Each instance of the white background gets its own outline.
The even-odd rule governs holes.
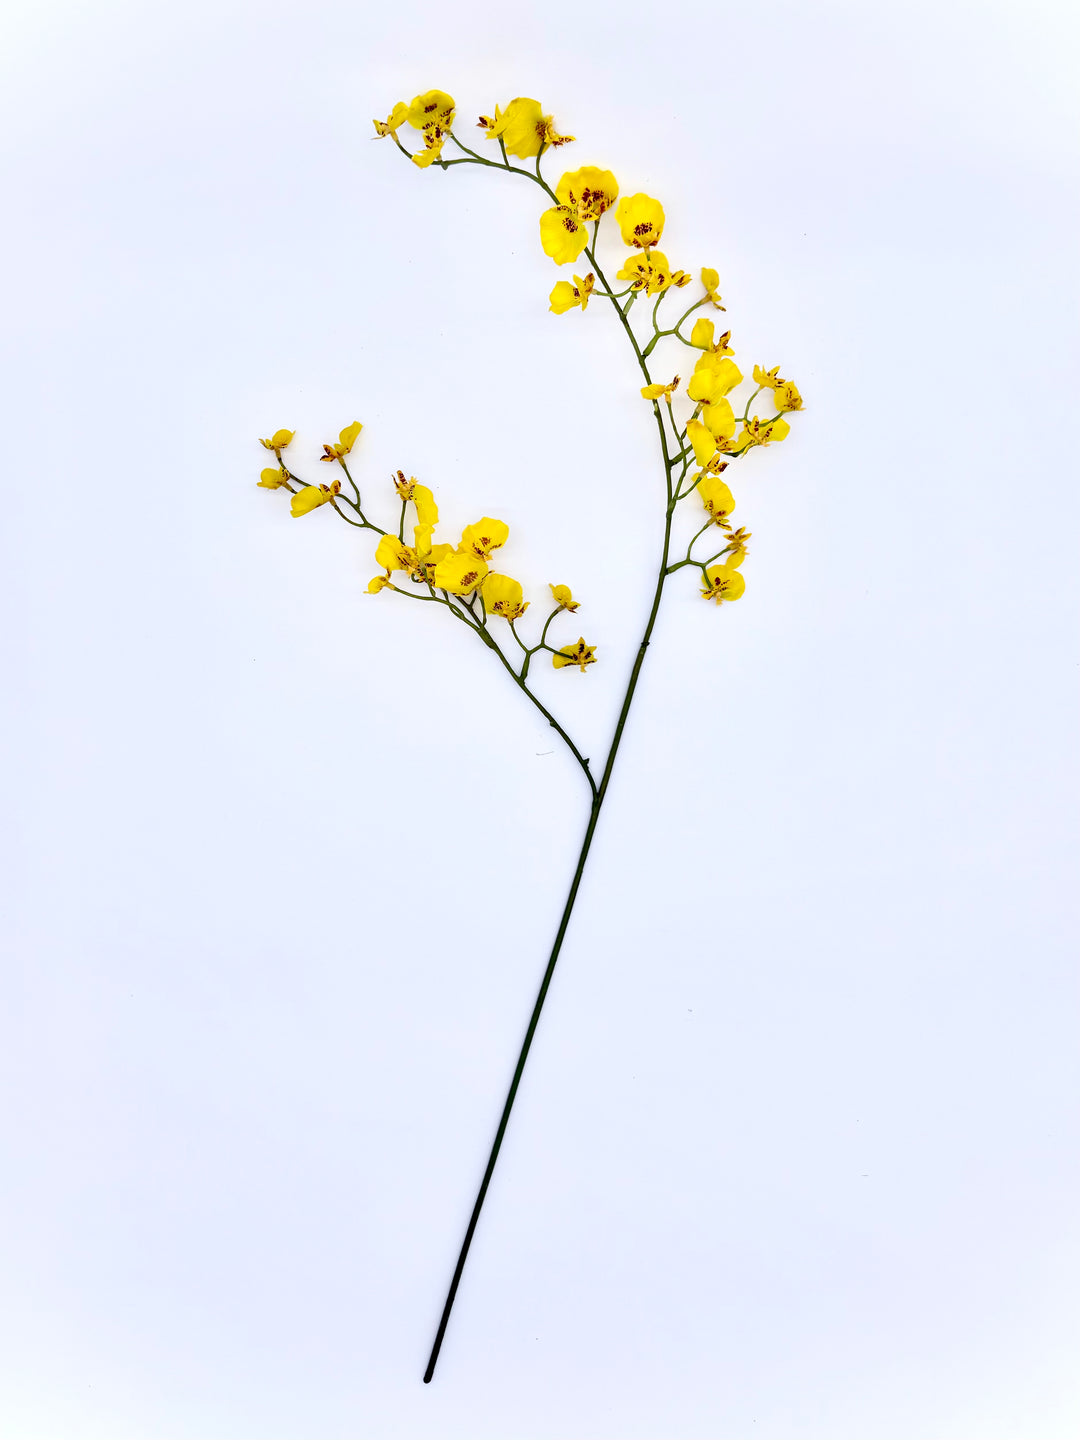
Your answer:
[[[7,0],[0,77],[3,226],[4,677],[9,682],[3,1008],[1,1434],[21,1440],[1062,1440],[1080,1433],[1075,1006],[1077,189],[1078,21],[1066,0],[1015,3],[546,6]],[[597,163],[665,202],[671,263],[718,268],[739,362],[781,365],[807,399],[789,440],[732,471],[740,521],[755,531],[745,599],[717,610],[677,576],[657,631],[586,879],[433,1386],[419,1377],[585,821],[581,776],[480,645],[444,615],[365,591],[373,547],[324,510],[294,522],[284,496],[257,489],[261,434],[295,426],[294,466],[310,472],[322,441],[362,419],[355,471],[376,498],[398,465],[434,487],[448,531],[488,513],[512,526],[502,563],[540,602],[551,579],[572,584],[583,608],[558,634],[599,646],[595,669],[541,674],[540,688],[593,755],[602,754],[644,617],[660,522],[652,421],[630,356],[604,307],[553,317],[532,187],[478,168],[420,172],[371,136],[371,117],[435,84],[457,97],[463,122],[518,94],[535,95],[578,140],[550,168]]]

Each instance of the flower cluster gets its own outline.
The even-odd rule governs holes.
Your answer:
[[[527,676],[533,655],[550,652],[554,669],[577,666],[583,671],[596,660],[595,649],[580,638],[577,644],[557,648],[547,643],[548,628],[557,615],[579,609],[567,585],[549,585],[553,605],[538,641],[530,647],[519,638],[514,622],[521,620],[529,608],[521,581],[492,569],[493,554],[507,543],[510,529],[504,521],[489,516],[465,527],[456,545],[433,539],[440,515],[431,489],[398,470],[392,480],[394,496],[400,503],[400,518],[396,535],[371,522],[362,509],[360,494],[345,461],[364,427],[357,421],[341,430],[337,444],[324,444],[321,460],[339,464],[353,493],[351,498],[337,477],[328,484],[303,484],[281,457],[296,432],[282,429],[261,444],[274,451],[279,465],[261,471],[259,487],[290,490],[292,517],[300,517],[328,503],[348,523],[377,532],[380,536],[373,556],[381,571],[368,582],[367,591],[374,594],[387,590],[445,604],[454,615],[482,634],[489,646],[497,650],[522,683]],[[511,666],[487,627],[491,617],[503,619],[524,655],[517,667]],[[414,516],[410,544],[404,539],[410,505]],[[411,589],[395,583],[395,577],[407,582]]]

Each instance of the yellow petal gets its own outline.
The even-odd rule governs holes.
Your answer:
[[[354,422],[340,432],[339,437],[340,444],[344,454],[350,453],[363,427],[360,422]]]
[[[309,486],[303,488],[292,496],[291,505],[291,515],[296,518],[312,511],[329,501],[331,497],[329,492],[318,486]]]
[[[284,468],[278,467],[265,468],[261,471],[258,485],[264,488],[273,489],[279,488],[288,478],[288,473]]]
[[[411,498],[416,509],[418,523],[422,525],[433,526],[438,522],[439,514],[432,492],[429,488],[421,484],[414,484]]]
[[[702,421],[713,437],[729,439],[734,435],[737,422],[730,402],[724,397],[711,404],[706,404],[702,411]]]
[[[692,329],[690,340],[691,345],[704,350],[710,349],[713,343],[715,329],[714,322],[707,319],[699,318],[695,323]]]
[[[584,226],[569,207],[559,206],[545,211],[540,218],[540,232],[542,249],[559,265],[576,262],[587,244],[587,233]]]
[[[555,283],[550,295],[550,311],[561,315],[580,303],[578,293],[570,282],[562,280]]]
[[[367,592],[374,594],[379,592],[391,583],[385,575],[380,574],[372,578],[367,585]]]
[[[441,560],[435,565],[433,582],[436,587],[451,593],[464,595],[472,592],[484,580],[489,570],[484,560],[469,551],[455,551]]]
[[[509,533],[508,526],[502,521],[488,517],[483,517],[480,522],[467,526],[462,533],[462,548],[467,549],[480,558],[486,559],[492,550],[500,547],[506,543]]]
[[[705,466],[716,450],[716,441],[705,425],[691,419],[687,424],[687,434],[692,444],[697,462],[701,466]]]
[[[624,243],[639,249],[649,247],[658,243],[661,237],[665,221],[664,211],[659,202],[642,193],[629,197],[624,197],[619,203],[616,217]]]

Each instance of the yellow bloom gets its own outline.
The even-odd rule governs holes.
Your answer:
[[[288,480],[288,471],[283,467],[276,468],[266,468],[261,471],[260,479],[257,483],[261,487],[271,489],[277,489]]]
[[[414,550],[402,543],[395,535],[387,534],[380,538],[375,553],[375,560],[388,574],[393,571],[401,570],[411,573],[416,569],[417,558]]]
[[[431,164],[440,159],[443,146],[445,142],[446,132],[436,126],[432,126],[424,131],[424,142],[425,148],[411,156],[412,162],[421,168],[428,168]]]
[[[340,481],[336,480],[329,485],[307,485],[294,494],[291,501],[291,515],[297,518],[329,502],[340,490]]]
[[[503,112],[496,106],[495,120],[481,117],[481,123],[489,138],[500,138],[508,153],[518,158],[527,159],[537,156],[543,148],[560,146],[572,141],[575,137],[558,135],[551,116],[543,115],[539,101],[525,97],[518,97],[511,101]]]
[[[556,195],[560,205],[570,207],[582,222],[598,220],[615,202],[618,195],[618,183],[612,172],[588,165],[576,171],[564,174],[556,187]]]
[[[702,420],[709,432],[718,440],[731,438],[735,433],[737,422],[730,402],[724,397],[710,404],[704,404],[702,411]]]
[[[468,526],[463,529],[460,550],[483,560],[490,558],[491,551],[505,544],[509,534],[508,526],[500,520],[484,517],[480,522]]]
[[[663,209],[659,202],[642,193],[629,197],[624,197],[619,203],[616,217],[624,243],[639,249],[647,248],[658,244],[662,234],[665,218]]]
[[[372,578],[367,585],[367,593],[376,594],[391,584],[387,576],[381,574]]]
[[[374,119],[373,123],[378,137],[384,138],[388,135],[396,135],[396,131],[409,119],[410,107],[403,102],[397,102],[384,123]]]
[[[734,353],[728,344],[731,334],[730,330],[721,335],[719,340],[714,341],[715,328],[713,320],[699,318],[695,323],[692,330],[690,340],[690,344],[709,353],[727,357]]]
[[[695,370],[688,387],[687,393],[691,399],[710,405],[721,399],[743,379],[742,374],[731,359],[710,353],[702,355],[695,365]]]
[[[260,443],[266,448],[279,452],[289,444],[295,435],[294,431],[279,428],[269,439],[261,439]]]
[[[727,601],[734,601],[741,597],[745,590],[745,579],[733,563],[729,561],[724,564],[710,567],[705,572],[706,585],[701,591],[703,598],[714,600],[718,604]]]
[[[588,646],[582,636],[576,644],[563,647],[557,652],[553,654],[553,668],[560,668],[577,665],[583,674],[587,666],[596,662],[595,646]]]
[[[404,501],[411,499],[417,483],[415,477],[410,477],[407,481],[403,471],[398,470],[393,478],[394,487],[398,497]]]
[[[339,443],[331,446],[323,443],[324,455],[319,457],[321,461],[332,462],[342,459],[344,455],[349,454],[363,427],[360,422],[354,422],[339,433]]]
[[[763,421],[754,416],[743,428],[738,438],[740,446],[766,445],[770,443],[783,441],[790,432],[790,426],[782,419]]]
[[[705,508],[715,524],[727,519],[735,507],[734,498],[729,488],[718,475],[706,474],[698,484],[697,491]]]
[[[552,595],[559,609],[574,612],[579,608],[580,602],[574,602],[570,588],[564,585],[549,584]]]
[[[801,395],[794,383],[789,381],[778,381],[773,391],[773,400],[777,410],[782,412],[789,411],[797,411],[803,409],[803,403]]]
[[[668,385],[658,384],[651,384],[641,388],[642,397],[655,401],[664,398],[670,406],[672,395],[679,385],[681,376],[676,375]]]
[[[781,381],[778,374],[779,366],[773,367],[770,371],[766,371],[759,365],[755,364],[753,368],[753,379],[758,386],[771,389],[778,384],[786,382]]]
[[[449,129],[453,121],[455,109],[455,102],[447,93],[437,90],[432,90],[414,98],[408,109],[406,118],[411,126],[416,129],[426,131],[433,128],[443,131]]]
[[[687,435],[692,445],[698,465],[705,466],[717,450],[716,440],[705,425],[695,420],[690,420],[687,424]]]
[[[617,278],[632,280],[632,289],[654,295],[672,286],[673,280],[666,256],[657,250],[640,255],[630,255],[617,273]]]
[[[530,602],[523,602],[523,592],[521,584],[510,577],[494,572],[489,572],[479,588],[487,611],[492,614],[500,615],[508,621],[517,620],[528,608]]]
[[[719,281],[719,276],[716,270],[704,267],[701,271],[701,281],[706,291],[706,299],[712,302],[715,308],[722,310],[726,308],[721,303],[721,298],[717,292]]]
[[[543,250],[559,265],[576,262],[586,245],[588,237],[585,227],[577,218],[573,210],[567,206],[549,208],[540,217],[540,233]]]
[[[438,522],[439,514],[432,492],[429,487],[416,483],[414,479],[411,483],[411,492],[409,497],[415,506],[418,522],[421,526],[432,527]]]
[[[747,542],[752,533],[741,527],[730,535],[731,542],[728,547],[729,555],[725,563],[730,568],[737,568],[742,565],[747,553]]]
[[[471,551],[462,549],[445,556],[434,566],[433,583],[437,588],[459,595],[470,594],[482,582],[488,573],[488,565]]]
[[[550,295],[550,310],[557,314],[561,314],[578,305],[585,310],[595,285],[595,277],[591,272],[583,279],[575,275],[573,285],[566,281],[557,282]]]

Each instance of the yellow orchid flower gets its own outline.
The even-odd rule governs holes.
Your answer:
[[[709,353],[702,355],[696,363],[694,372],[686,392],[691,399],[710,405],[721,399],[743,379],[742,374],[731,359]]]
[[[291,501],[291,514],[295,519],[331,501],[340,491],[340,481],[335,480],[329,485],[307,485],[294,494]]]
[[[778,374],[779,366],[774,367],[768,371],[756,363],[753,368],[753,380],[759,387],[771,389],[778,384],[786,382],[781,381]]]
[[[560,205],[570,207],[583,223],[599,219],[614,204],[618,194],[618,182],[611,171],[589,166],[562,175],[555,192]]]
[[[386,575],[381,574],[372,578],[369,582],[366,588],[368,593],[373,594],[379,593],[385,588],[391,585],[391,582]]]
[[[435,587],[454,594],[465,595],[473,592],[488,574],[488,567],[485,561],[468,549],[460,549],[444,557],[434,566],[433,581]]]
[[[706,291],[706,299],[712,303],[714,307],[722,310],[726,308],[721,303],[721,298],[717,292],[719,281],[719,275],[715,269],[703,268],[700,275],[701,281]]]
[[[658,251],[649,251],[642,255],[630,255],[617,273],[617,278],[630,280],[632,289],[650,294],[655,294],[665,290],[673,284],[673,279],[666,256]]]
[[[735,509],[735,501],[731,491],[725,482],[717,474],[706,474],[697,485],[697,493],[700,497],[705,509],[712,518],[712,523],[722,523]]]
[[[562,314],[577,306],[585,310],[595,285],[595,276],[591,272],[583,279],[575,275],[573,285],[566,281],[558,281],[550,294],[550,310],[557,314]]]
[[[318,459],[327,462],[333,462],[341,459],[350,452],[363,427],[360,422],[354,422],[339,433],[339,443],[331,446],[324,443],[323,447],[325,454]]]
[[[375,560],[388,574],[393,571],[401,570],[411,574],[416,570],[417,559],[415,551],[407,546],[394,535],[386,534],[380,538],[375,553]]]
[[[433,527],[438,521],[439,513],[431,490],[422,484],[415,484],[413,488],[412,500],[416,510],[418,523],[423,526]]]
[[[687,435],[693,448],[696,460],[699,466],[705,466],[715,453],[717,447],[715,438],[710,432],[705,425],[692,419],[686,425]]]
[[[704,405],[701,414],[702,422],[717,441],[728,440],[735,434],[737,423],[730,401],[723,397],[713,403]]]
[[[432,126],[424,130],[424,149],[411,156],[412,161],[420,168],[426,168],[441,158],[441,152],[445,142],[446,132],[437,126]]]
[[[723,356],[729,356],[734,353],[728,344],[731,334],[730,330],[723,333],[718,340],[714,341],[715,327],[714,322],[709,319],[699,318],[695,323],[691,331],[690,344],[708,353]]]
[[[552,117],[544,115],[538,101],[525,97],[517,97],[509,103],[504,112],[497,107],[494,121],[482,116],[480,122],[489,138],[500,138],[508,154],[523,159],[534,158],[546,147],[559,147],[573,141],[574,137],[561,135],[556,131]]]
[[[737,568],[741,566],[748,552],[746,543],[753,533],[741,527],[737,530],[730,533],[730,543],[728,547],[729,554],[725,564],[730,568]]]
[[[505,544],[509,534],[508,526],[502,521],[484,516],[478,523],[464,527],[460,549],[486,561],[493,550]]]
[[[745,590],[745,579],[736,566],[729,561],[725,564],[709,567],[705,573],[705,586],[701,592],[703,598],[714,600],[718,604],[727,601],[734,601],[741,597]]]
[[[444,131],[451,127],[455,111],[455,102],[447,93],[435,89],[415,97],[408,109],[406,118],[413,128],[424,131],[434,128]]]
[[[539,223],[542,249],[559,265],[575,262],[587,245],[588,237],[585,227],[578,219],[573,209],[568,206],[551,207],[541,215]]]
[[[294,437],[295,431],[284,429],[279,429],[268,439],[261,439],[260,442],[264,448],[271,449],[278,453],[283,449],[287,447]]]
[[[569,666],[578,666],[583,674],[587,666],[596,662],[595,646],[588,646],[582,636],[576,644],[563,647],[553,655],[553,668],[563,668]]]
[[[388,135],[396,136],[397,129],[409,119],[410,107],[403,102],[397,102],[392,111],[385,122],[373,121],[378,138],[384,138]]]
[[[773,401],[777,410],[782,412],[797,411],[803,409],[803,403],[801,395],[794,383],[790,381],[778,381],[773,391]]]
[[[784,440],[790,432],[790,427],[784,419],[777,419],[765,421],[753,416],[744,426],[738,437],[739,447],[748,447],[756,445],[766,445]]]
[[[411,499],[417,483],[415,477],[410,477],[407,481],[403,471],[398,470],[392,479],[396,493],[401,500],[406,501]]]
[[[529,602],[523,602],[523,590],[520,583],[508,576],[489,571],[479,589],[488,613],[501,616],[510,622],[522,616],[529,607]]]
[[[257,483],[262,488],[275,489],[286,483],[289,477],[289,472],[283,467],[265,468],[260,472],[260,479]]]
[[[616,217],[624,243],[638,249],[646,249],[659,243],[663,230],[665,217],[661,203],[641,192],[630,197],[624,197],[619,203]]]
[[[642,387],[640,392],[643,397],[654,401],[664,398],[670,406],[672,397],[680,382],[681,377],[676,375],[668,385],[656,383]]]
[[[572,593],[568,586],[557,584],[549,584],[552,595],[559,609],[574,612],[579,608],[580,603],[573,600]]]

